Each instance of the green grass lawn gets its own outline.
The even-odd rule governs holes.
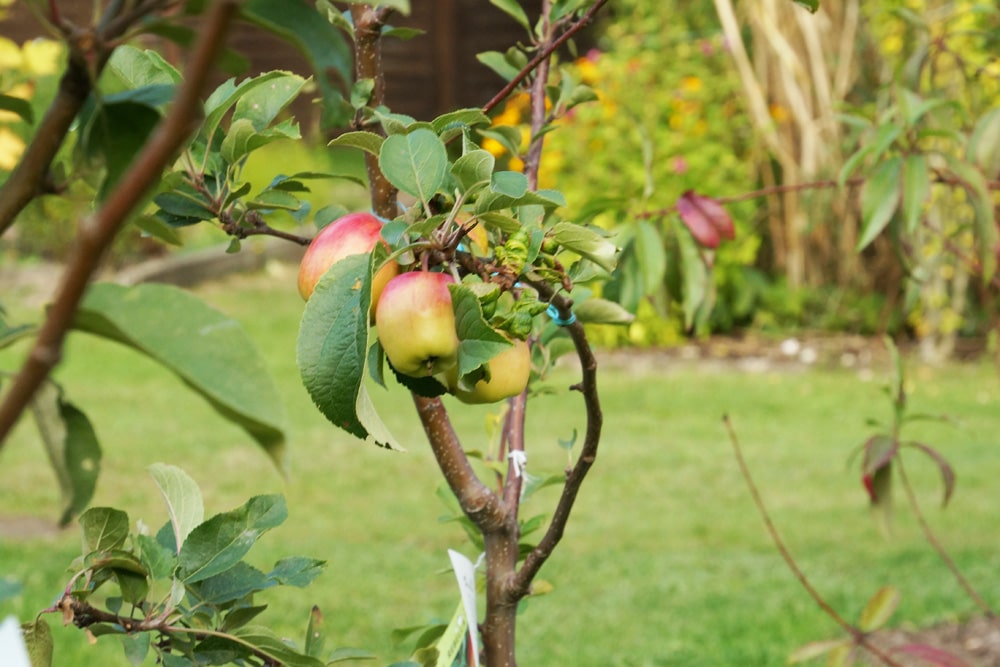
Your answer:
[[[974,609],[922,538],[899,497],[893,538],[886,541],[871,520],[857,470],[846,466],[848,455],[869,433],[865,418],[888,416],[881,385],[888,369],[878,367],[872,382],[844,370],[734,375],[660,363],[635,374],[608,367],[600,377],[606,424],[600,455],[581,495],[562,545],[541,574],[555,590],[526,604],[518,630],[520,664],[550,666],[779,665],[801,643],[835,636],[836,629],[801,590],[769,541],[736,466],[720,416],[729,413],[774,520],[815,586],[850,619],[882,584],[898,585],[904,598],[894,624],[923,624],[970,615]],[[79,334],[71,336],[58,381],[93,420],[104,446],[103,472],[94,504],[122,507],[155,530],[167,517],[145,468],[158,460],[180,465],[201,484],[208,514],[231,509],[253,494],[282,492],[288,499],[290,518],[251,551],[251,560],[266,568],[285,555],[307,555],[328,560],[327,571],[310,588],[267,591],[264,622],[299,639],[313,603],[324,609],[331,645],[368,647],[384,665],[407,655],[388,638],[392,629],[448,618],[458,601],[445,550],[457,547],[472,555],[457,524],[438,522],[445,507],[434,497],[439,478],[408,396],[399,390],[375,394],[385,419],[409,451],[403,455],[365,446],[324,422],[297,380],[295,340],[301,306],[290,267],[276,267],[271,276],[237,278],[199,290],[205,299],[241,320],[259,345],[282,390],[291,423],[290,474],[286,482],[241,431],[223,421],[171,376],[129,350]],[[940,484],[933,466],[911,455],[909,468],[933,524],[971,580],[991,603],[1000,606],[1000,592],[995,480],[1000,476],[1000,381],[992,366],[966,364],[931,370],[910,365],[913,410],[952,414],[960,424],[916,423],[908,436],[938,446],[955,465],[959,486],[949,509],[939,510]],[[23,595],[0,605],[0,617],[14,612],[24,620],[52,602],[67,579],[66,569],[81,547],[75,528],[54,536],[25,539],[0,534],[0,575],[23,583]],[[54,520],[58,514],[57,486],[26,420],[0,456],[0,516],[26,515]],[[562,470],[566,454],[556,443],[583,425],[578,394],[540,397],[529,406],[529,469],[538,474]],[[125,663],[115,639],[90,646],[79,630],[55,628],[58,667]],[[469,448],[483,448],[488,409],[462,407],[452,415]],[[550,487],[529,501],[527,513],[549,513],[558,491]],[[11,367],[25,353],[23,345],[0,355],[0,367]],[[568,386],[574,375],[563,369],[553,382]]]

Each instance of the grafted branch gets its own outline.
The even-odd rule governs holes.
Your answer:
[[[133,209],[141,202],[145,193],[160,177],[164,168],[174,157],[197,126],[201,111],[201,92],[205,85],[210,67],[223,43],[227,29],[239,6],[238,0],[218,0],[208,14],[185,72],[184,80],[171,107],[146,144],[103,205],[93,216],[82,223],[72,254],[63,273],[52,305],[29,354],[0,409],[0,448],[19,417],[39,387],[60,360],[63,342],[87,287],[105,252]]]

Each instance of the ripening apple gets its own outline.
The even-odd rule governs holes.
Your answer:
[[[388,247],[380,235],[382,224],[380,220],[369,213],[360,212],[346,215],[324,227],[311,242],[302,259],[298,276],[298,290],[303,299],[308,300],[319,280],[334,263],[350,255],[370,253],[380,241]],[[385,264],[375,273],[371,290],[372,312],[385,285],[399,273],[399,266],[394,260]]]
[[[412,271],[396,276],[386,285],[377,304],[375,314],[379,340],[392,366],[400,373],[414,377],[424,377],[443,372],[456,365],[459,345],[451,296],[448,285],[454,281],[449,274],[420,271]]]
[[[512,348],[507,348],[489,361],[490,379],[477,381],[472,390],[463,390],[458,387],[457,367],[448,373],[448,384],[453,394],[463,403],[474,404],[493,403],[520,394],[526,387],[530,378],[531,366],[531,356],[529,347],[526,341],[514,339]]]

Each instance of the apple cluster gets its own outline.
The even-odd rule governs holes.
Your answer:
[[[399,373],[416,378],[435,376],[461,401],[467,403],[493,403],[521,393],[528,384],[531,368],[530,348],[525,340],[511,339],[512,345],[489,361],[490,374],[470,388],[460,386],[457,365],[460,341],[457,334],[451,292],[447,286],[454,281],[450,274],[423,270],[404,271],[395,260],[389,259],[376,272],[372,282],[370,319],[376,326],[379,341],[392,367]],[[381,235],[382,221],[369,213],[351,213],[333,222],[321,230],[308,247],[301,262],[298,277],[298,291],[307,301],[320,279],[335,262],[352,255],[371,253],[379,243],[389,248]]]

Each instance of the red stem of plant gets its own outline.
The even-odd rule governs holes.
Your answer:
[[[87,287],[105,252],[129,215],[196,127],[201,110],[200,94],[207,80],[210,67],[222,45],[230,22],[239,7],[239,0],[218,0],[208,14],[185,72],[184,80],[171,107],[144,147],[103,205],[93,216],[82,223],[75,247],[61,278],[54,302],[31,350],[4,402],[0,407],[0,449],[19,417],[37,390],[60,360],[63,342]]]
[[[736,459],[743,477],[747,484],[754,503],[764,522],[767,530],[780,555],[800,584],[819,607],[846,632],[851,636],[855,644],[862,647],[889,667],[904,667],[868,641],[865,633],[846,621],[820,594],[812,585],[793,557],[775,526],[759,492],[743,456],[739,441],[728,415],[723,415],[723,421],[734,449]]]

